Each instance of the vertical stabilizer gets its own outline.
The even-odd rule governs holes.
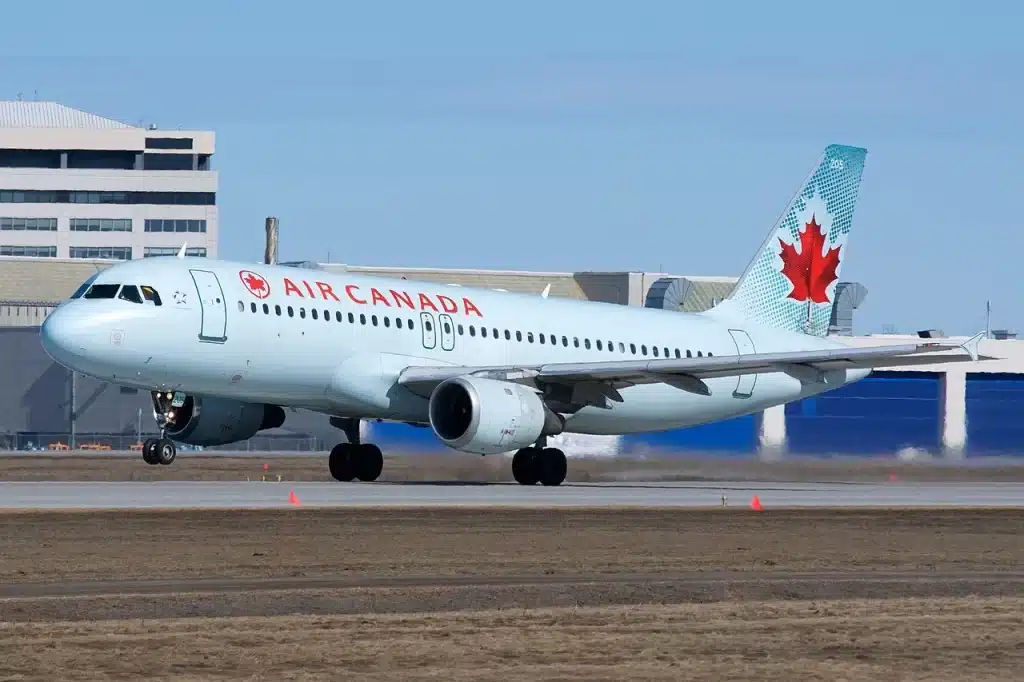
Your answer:
[[[862,148],[840,145],[830,145],[772,230],[743,274],[730,296],[706,314],[751,322],[824,337],[828,331],[835,291],[846,256],[847,243],[867,152]]]

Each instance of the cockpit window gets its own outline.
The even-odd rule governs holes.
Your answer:
[[[86,299],[114,299],[120,286],[119,284],[93,284],[86,292],[83,297]]]
[[[70,297],[72,299],[76,299],[82,297],[99,275],[99,273],[96,273],[89,278],[82,284],[78,288]]]
[[[157,307],[162,305],[161,299],[157,291],[150,286],[144,285],[140,287],[143,297],[147,300],[153,302]]]
[[[124,285],[121,289],[120,294],[117,298],[135,303],[141,304],[144,303],[137,287],[133,285]]]

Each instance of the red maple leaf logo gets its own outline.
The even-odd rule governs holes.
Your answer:
[[[815,303],[828,303],[829,299],[826,292],[829,285],[837,279],[836,271],[839,264],[839,247],[831,248],[822,256],[822,248],[825,243],[825,236],[812,213],[812,218],[800,235],[800,253],[797,252],[794,245],[787,244],[779,239],[782,250],[780,255],[784,263],[782,272],[791,282],[792,290],[787,297],[797,301],[811,301]]]
[[[270,286],[266,279],[259,275],[250,271],[244,270],[238,273],[243,284],[251,294],[260,299],[266,299],[270,294]]]

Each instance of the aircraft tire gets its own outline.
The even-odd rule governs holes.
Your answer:
[[[379,447],[372,444],[362,444],[351,448],[354,454],[356,474],[360,481],[369,482],[376,481],[382,472],[383,466],[383,456]]]
[[[564,481],[567,471],[567,461],[563,452],[556,448],[545,448],[540,452],[540,456],[536,458],[538,472],[538,477],[541,484],[545,486],[558,486]]]
[[[330,452],[328,464],[331,475],[337,480],[343,482],[350,482],[356,478],[356,458],[353,456],[355,447],[346,442],[336,445]]]
[[[156,451],[158,440],[150,438],[145,440],[142,447],[142,456],[144,462],[150,465],[155,465],[159,463],[156,456]]]
[[[176,448],[174,442],[168,439],[159,439],[154,450],[156,462],[161,465],[169,465],[173,463],[176,457]]]
[[[533,447],[519,449],[513,457],[512,466],[512,470],[513,476],[517,483],[524,485],[535,485],[539,480],[539,462],[541,450]]]

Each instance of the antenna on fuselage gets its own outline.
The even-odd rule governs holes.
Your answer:
[[[177,258],[182,259],[184,259],[186,252],[187,242],[184,242],[177,255]]]
[[[547,298],[550,292],[551,288],[551,283],[547,284],[545,288],[541,294],[541,297],[545,299]]]

